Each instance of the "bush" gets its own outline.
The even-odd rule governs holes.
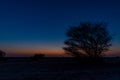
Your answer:
[[[37,53],[36,54],[35,53],[33,57],[32,55],[32,59],[34,60],[37,60],[42,59],[45,55],[46,54]]]

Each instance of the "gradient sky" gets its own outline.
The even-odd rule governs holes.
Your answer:
[[[103,21],[107,23],[108,23],[108,29],[113,36],[114,34],[113,45],[111,49],[108,53],[110,54],[108,55],[120,55],[120,48],[119,50],[120,44],[120,0],[0,0],[0,49],[6,52],[8,57],[9,56],[28,56],[32,55],[37,52],[42,52],[48,54],[48,55],[53,54],[64,56],[63,53],[64,55],[62,48],[64,45],[63,41],[67,39],[65,35],[66,31],[68,28],[68,26],[75,25],[79,25],[79,22],[90,21],[95,22],[99,22]]]

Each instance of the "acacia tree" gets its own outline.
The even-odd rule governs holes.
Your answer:
[[[109,48],[111,45],[112,36],[110,34],[107,30],[106,26],[108,26],[104,23],[96,23],[86,22],[82,22],[84,23],[80,23],[80,25],[76,26],[71,26],[68,30],[66,34],[68,38],[64,43],[65,43],[66,47],[63,47],[63,48],[67,53],[73,55],[71,56],[79,57],[83,55],[93,58],[100,57],[102,53],[103,53],[109,50]]]

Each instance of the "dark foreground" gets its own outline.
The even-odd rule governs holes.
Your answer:
[[[11,58],[6,61],[1,61],[0,64],[0,80],[120,80],[120,67],[119,63],[115,64],[82,64],[79,63],[70,58],[45,58],[41,59],[38,61],[33,61],[28,58]]]

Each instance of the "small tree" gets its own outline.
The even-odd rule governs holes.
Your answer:
[[[42,58],[46,55],[45,54],[37,53],[32,57],[37,58]]]
[[[83,55],[93,58],[95,58],[100,57],[102,53],[108,51],[108,50],[111,45],[112,36],[109,33],[106,28],[106,24],[102,23],[97,23],[83,22],[85,23],[80,23],[80,25],[76,26],[71,26],[67,32],[66,34],[68,38],[64,43],[65,43],[66,47],[63,47],[63,48],[67,53],[73,55],[71,56],[79,57]]]
[[[0,51],[0,58],[3,58],[4,57],[6,53],[1,50]]]
[[[45,58],[45,54],[39,53],[35,53],[31,58],[34,60],[38,60],[43,58],[44,56]]]

